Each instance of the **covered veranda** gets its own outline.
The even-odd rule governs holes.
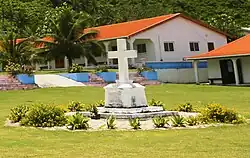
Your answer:
[[[195,79],[197,84],[199,84],[198,63],[203,60],[207,60],[208,64],[208,75],[210,83],[211,84],[235,85],[242,85],[246,84],[249,85],[250,83],[250,35],[241,38],[215,50],[195,56],[189,57],[186,59],[193,61],[194,67]]]

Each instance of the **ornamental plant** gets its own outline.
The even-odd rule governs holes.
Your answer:
[[[187,118],[186,121],[187,125],[191,126],[195,126],[200,124],[199,118],[194,116],[191,116]]]
[[[84,104],[80,103],[82,102],[73,101],[68,105],[68,110],[69,108],[70,112],[74,112],[83,111],[84,107]]]
[[[21,119],[21,124],[26,126],[41,127],[49,127],[60,126],[64,126],[66,123],[66,118],[62,109],[55,106],[42,104],[37,104],[39,105],[33,105],[22,120]]]
[[[79,73],[83,71],[83,67],[77,64],[72,64],[72,65],[69,70],[69,73]]]
[[[161,128],[165,127],[166,123],[167,125],[169,120],[167,117],[157,116],[159,117],[154,117],[152,120],[156,128]]]
[[[140,119],[139,118],[135,118],[133,119],[129,119],[129,123],[132,128],[136,130],[140,129],[141,123],[140,124]]]
[[[116,119],[115,116],[111,115],[107,120],[106,124],[107,124],[108,129],[115,129],[116,128],[116,124],[115,123]]]
[[[9,120],[10,120],[14,123],[19,122],[24,118],[29,110],[29,107],[25,105],[20,105],[11,109],[11,112],[9,116]]]
[[[173,127],[185,127],[185,118],[182,116],[178,115],[174,115],[173,117],[172,115],[171,122]]]
[[[163,107],[166,105],[161,101],[153,99],[151,99],[148,104],[150,105],[148,106],[158,106]]]
[[[180,104],[176,110],[176,111],[185,112],[193,112],[194,109],[193,108],[192,104],[188,103],[184,104]]]
[[[67,120],[67,128],[71,130],[83,129],[86,130],[89,128],[89,124],[88,123],[89,119],[81,114],[80,113],[76,113],[75,115],[70,116]]]

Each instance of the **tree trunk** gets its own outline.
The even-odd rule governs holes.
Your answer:
[[[68,70],[72,67],[73,63],[73,61],[71,57],[67,57],[68,61]]]

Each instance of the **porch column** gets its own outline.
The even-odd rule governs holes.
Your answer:
[[[237,58],[233,58],[235,59],[232,59],[233,64],[234,72],[235,77],[236,85],[239,85],[240,84],[239,77],[238,69],[237,64]]]
[[[104,42],[105,47],[105,51],[107,55],[105,56],[107,57],[106,62],[107,60],[107,65],[110,65],[110,59],[108,58],[109,44],[111,42]]]
[[[47,65],[49,71],[50,69],[50,61],[47,61]]]
[[[37,61],[35,64],[35,70],[38,71],[39,71],[40,67],[39,69],[39,63]]]
[[[130,39],[128,42],[129,42],[129,46],[130,50],[134,50],[134,48],[133,44],[135,40]],[[132,66],[135,66],[136,64],[135,58],[131,58],[131,62]]]
[[[65,55],[64,62],[64,66],[67,70],[68,66],[68,60],[66,56]]]
[[[84,58],[85,64],[86,69],[88,66],[88,60],[85,56]]]
[[[195,79],[196,84],[199,84],[199,77],[198,66],[199,60],[194,60],[193,63],[194,67]]]

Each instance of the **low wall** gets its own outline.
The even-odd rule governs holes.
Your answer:
[[[157,70],[156,70],[158,74],[158,80],[162,82],[177,83],[195,83],[195,80],[194,69],[159,69]],[[199,81],[202,82],[208,82],[208,72],[207,68],[200,68],[199,71]]]

